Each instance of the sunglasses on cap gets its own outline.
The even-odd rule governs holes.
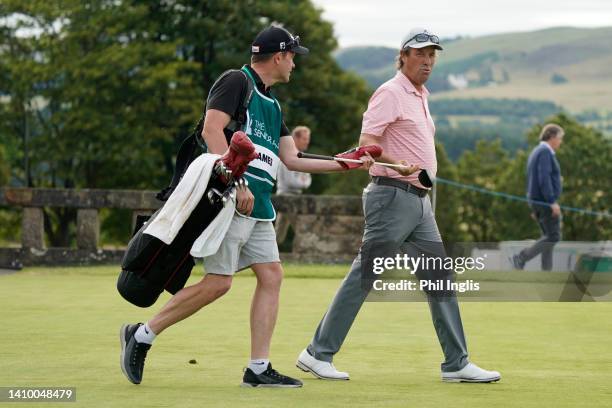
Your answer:
[[[292,40],[289,41],[284,43],[284,49],[283,47],[283,43],[281,43],[281,50],[287,50],[291,51],[292,49],[300,46],[300,37],[298,36],[294,36]]]
[[[419,43],[427,42],[431,42],[435,44],[439,44],[439,37],[435,35],[431,35],[426,33],[420,33],[410,38],[406,41],[404,43],[402,47],[403,48],[405,48],[407,44],[413,40],[414,40]]]

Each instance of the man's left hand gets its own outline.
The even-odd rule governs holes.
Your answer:
[[[553,217],[559,217],[561,214],[561,209],[558,203],[554,203],[550,206],[551,208]]]

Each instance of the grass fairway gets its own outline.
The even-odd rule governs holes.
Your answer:
[[[255,281],[248,272],[235,278],[232,290],[223,298],[162,334],[149,353],[143,383],[137,387],[126,380],[120,370],[118,331],[122,323],[147,320],[163,303],[167,296],[148,310],[136,308],[123,300],[114,289],[117,267],[30,269],[0,277],[0,386],[72,386],[77,388],[77,402],[53,405],[92,407],[282,407],[358,407],[365,406],[430,407],[609,407],[612,399],[612,303],[463,303],[462,312],[472,360],[483,367],[502,372],[502,381],[495,384],[447,384],[440,381],[439,365],[442,355],[430,319],[427,305],[423,303],[369,303],[364,306],[341,352],[335,359],[337,368],[350,372],[352,380],[345,382],[325,382],[301,372],[294,365],[297,355],[307,344],[347,268],[343,266],[303,266],[287,265],[279,318],[272,346],[272,362],[279,371],[303,379],[306,385],[300,389],[245,389],[238,386],[249,355],[249,304]]]

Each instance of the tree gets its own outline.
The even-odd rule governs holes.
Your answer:
[[[499,218],[504,216],[503,211],[499,211],[495,205],[497,198],[475,191],[462,189],[458,194],[459,229],[463,232],[467,240],[475,242],[497,242],[503,234],[499,227]],[[478,142],[474,151],[465,151],[457,163],[457,172],[458,180],[462,183],[474,185],[495,191],[499,191],[499,176],[510,163],[507,153],[501,146],[501,140],[491,142],[485,141]]]
[[[369,96],[365,82],[354,75],[345,73],[338,67],[331,54],[337,45],[331,24],[321,19],[321,12],[310,1],[192,0],[158,1],[116,1],[102,0],[57,2],[5,0],[0,11],[0,54],[0,89],[4,97],[0,110],[2,137],[16,153],[11,163],[13,175],[23,185],[60,187],[121,188],[161,188],[169,181],[175,152],[180,141],[189,134],[202,112],[204,99],[215,78],[223,71],[249,62],[249,45],[257,33],[272,22],[283,22],[288,29],[301,35],[302,42],[311,49],[311,56],[298,58],[290,86],[281,85],[274,90],[281,100],[286,123],[290,126],[304,124],[313,129],[313,150],[324,152],[342,151],[357,139],[363,110]],[[47,210],[47,232],[53,245],[68,245],[69,225],[75,217],[71,210]],[[312,190],[323,191],[329,180],[319,179]]]
[[[435,214],[438,227],[442,237],[445,242],[450,243],[460,242],[464,240],[464,236],[459,228],[458,217],[459,219],[458,209],[459,191],[455,188],[446,184],[441,183],[437,183],[436,188],[436,203]],[[458,176],[456,167],[449,158],[442,144],[436,142],[436,153],[438,168],[436,176],[442,178],[449,180],[457,180]]]
[[[178,0],[173,2],[142,2],[150,5],[150,16],[159,22],[163,35],[179,42],[181,58],[197,63],[198,69],[190,72],[202,95],[206,96],[215,79],[226,69],[239,67],[249,61],[249,46],[258,32],[272,23],[281,23],[290,31],[300,36],[301,42],[311,50],[310,55],[295,57],[296,68],[293,73],[289,84],[280,84],[274,87],[273,92],[280,100],[285,121],[290,128],[299,125],[308,125],[312,131],[311,149],[315,152],[328,154],[345,150],[358,140],[361,123],[361,116],[366,107],[370,92],[364,80],[353,74],[342,71],[331,54],[337,47],[332,25],[322,19],[322,10],[315,8],[310,0],[287,1],[271,0],[204,1],[198,0]],[[318,193],[334,186],[334,178],[316,177],[310,190]]]
[[[555,73],[551,76],[550,81],[553,84],[561,84],[566,83],[568,82],[567,78],[560,74],[556,73]]]
[[[18,242],[20,222],[21,219],[16,209],[7,208],[7,209],[0,207],[0,241],[6,240],[7,241]],[[0,187],[8,185],[10,177],[10,170],[9,161],[7,156],[4,141],[0,145]]]
[[[0,145],[0,186],[4,186],[8,184],[10,173],[8,162],[6,155],[5,149],[3,145]]]
[[[38,187],[88,187],[95,188],[160,186],[167,176],[159,150],[172,145],[175,137],[193,123],[197,110],[192,101],[197,98],[190,76],[182,74],[194,64],[176,58],[176,44],[155,36],[158,27],[147,18],[148,8],[129,2],[112,2],[99,0],[83,3],[74,1],[62,3],[6,1],[2,17],[21,16],[13,27],[4,26],[2,32],[3,73],[1,87],[10,99],[2,112],[11,124],[7,140],[23,140],[22,155],[29,166],[24,166],[22,183]],[[45,209],[45,229],[53,245],[66,246],[70,240],[70,223],[76,217],[73,209]],[[30,31],[28,35],[18,34],[25,29]]]

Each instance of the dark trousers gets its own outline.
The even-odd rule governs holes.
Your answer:
[[[542,270],[551,270],[553,263],[553,248],[555,244],[561,240],[561,216],[553,216],[552,209],[548,206],[534,205],[530,206],[542,232],[542,237],[532,246],[521,251],[519,255],[523,264],[540,254],[541,254]]]

